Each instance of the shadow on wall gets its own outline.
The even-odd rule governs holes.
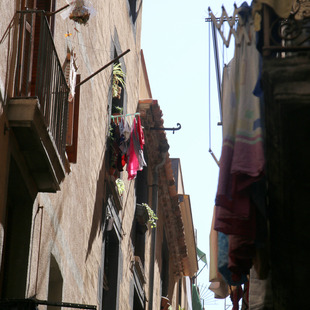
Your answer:
[[[0,101],[3,108],[4,105],[4,99],[1,89],[0,90]]]
[[[104,207],[106,203],[105,200],[106,195],[105,190],[106,192],[105,179],[105,173],[106,169],[105,164],[105,160],[104,160],[100,171],[97,183],[96,196],[94,209],[91,229],[89,237],[88,246],[87,252],[85,260],[86,261],[92,249],[92,246],[96,237],[97,236],[103,231],[105,220],[104,222],[105,216],[105,214]]]

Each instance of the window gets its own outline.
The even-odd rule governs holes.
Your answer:
[[[137,22],[136,21],[137,15],[136,6],[137,0],[128,0],[129,4],[130,11],[130,15],[133,23]]]
[[[146,282],[144,269],[145,255],[145,234],[147,227],[144,221],[141,221],[141,215],[137,208],[136,211],[135,218],[132,226],[131,237],[134,254],[133,269],[134,290],[133,301],[133,310],[144,310],[145,296],[143,287]],[[148,186],[147,179],[148,171],[146,166],[142,171],[138,171],[137,176],[135,182],[136,200],[137,204],[136,208],[142,207],[142,203],[148,203]]]
[[[120,246],[121,230],[121,224],[120,219],[118,215],[118,209],[114,202],[113,197],[109,189],[107,189],[107,197],[105,209],[105,227],[103,244],[104,250],[103,267],[103,271],[102,304],[102,309],[108,310],[111,309],[118,309],[118,299],[119,287],[118,283],[119,279],[119,270],[122,263],[122,258]]]
[[[125,96],[125,65],[117,60],[113,66],[111,86],[112,92],[111,115],[121,115],[126,113]],[[120,172],[123,171],[124,163],[124,159],[120,155],[120,151],[118,143],[119,137],[120,139],[119,132],[118,121],[121,119],[116,118],[111,121],[110,127],[109,142],[109,154],[108,158],[109,163],[109,167],[108,167],[110,175],[115,176],[113,177],[118,178],[121,176]],[[117,52],[115,48],[114,53],[114,58],[118,57],[117,56]]]
[[[32,220],[32,210],[34,201],[27,186],[27,180],[23,179],[23,174],[19,167],[18,162],[11,156],[10,162],[6,209],[7,213],[4,229],[4,237],[3,260],[1,265],[0,284],[0,298],[24,298],[27,280],[27,273],[29,254],[30,240]]]
[[[162,263],[161,274],[162,292],[161,296],[168,296],[169,282],[169,254],[166,236],[164,232],[162,248]]]
[[[125,74],[125,65],[120,62],[118,60],[113,64],[112,79],[112,114],[123,114],[124,110],[124,96]],[[114,51],[114,57],[115,59],[118,55],[116,49]]]
[[[103,291],[103,309],[117,309],[116,305],[117,303],[118,281],[118,271],[119,249],[119,241],[115,232],[113,228],[111,231],[107,232],[105,243],[105,251],[104,268]]]
[[[48,297],[48,301],[53,302],[62,302],[62,298],[63,280],[59,266],[54,256],[52,255],[51,254],[50,263],[49,276]],[[49,306],[47,306],[47,310],[61,310],[61,307]]]
[[[178,302],[180,306],[182,303],[182,279],[180,279],[178,283]]]
[[[133,310],[142,310],[146,309],[144,307],[144,302],[141,302],[139,295],[136,289],[134,289],[134,297],[133,306]]]
[[[145,236],[146,226],[142,224],[135,220],[133,224],[132,233],[132,241],[134,249],[134,255],[139,257],[143,266],[144,266],[145,246]],[[147,178],[148,170],[146,166],[142,171],[138,171],[135,183],[136,188],[136,200],[137,204],[148,203],[148,187]]]

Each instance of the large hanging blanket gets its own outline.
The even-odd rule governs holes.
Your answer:
[[[237,33],[242,34],[245,29],[252,43],[248,44],[243,38],[240,45],[235,47],[235,55],[232,61],[224,68],[223,77],[223,141],[218,188],[216,198],[216,215],[214,228],[229,237],[229,255],[230,259],[229,266],[230,270],[237,273],[239,278],[250,266],[253,253],[253,245],[255,237],[255,208],[252,203],[250,197],[251,184],[259,180],[263,174],[265,161],[264,160],[263,137],[261,124],[260,101],[253,93],[259,74],[259,55],[255,45],[255,33],[249,9],[244,11],[241,20],[244,24],[238,26]],[[241,32],[239,27],[245,27]]]

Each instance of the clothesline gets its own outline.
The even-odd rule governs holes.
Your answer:
[[[224,45],[228,48],[230,43],[231,37],[233,35],[235,39],[235,44],[239,46],[241,43],[244,36],[247,43],[248,44],[252,43],[250,38],[245,30],[244,26],[239,29],[238,35],[235,28],[236,27],[236,23],[239,22],[239,16],[239,12],[243,9],[242,6],[238,8],[235,3],[234,6],[234,11],[232,15],[233,16],[229,16],[224,6],[222,6],[222,13],[220,17],[216,17],[213,13],[210,7],[208,8],[209,14],[210,17],[205,19],[206,22],[211,22],[215,26],[219,33],[223,41]],[[228,36],[226,38],[222,28],[222,27],[225,21],[228,24],[229,28]],[[240,24],[238,25],[241,26]]]
[[[140,113],[138,112],[136,113],[127,114],[119,115],[111,115],[111,118],[113,119],[117,118],[115,119],[120,118],[126,117],[125,118],[128,116],[133,116],[140,115]]]
[[[132,124],[133,120],[135,117],[140,115],[140,113],[138,112],[136,113],[127,114],[115,115],[111,115],[111,119],[115,124],[119,123],[121,119],[127,120],[127,122],[129,117],[129,120],[130,125]]]
[[[127,170],[129,180],[133,179],[137,176],[137,171],[141,171],[146,164],[143,153],[144,140],[144,136],[140,118],[140,113],[132,113],[134,114],[116,115],[112,115],[111,132],[111,138],[112,145],[110,149],[111,152],[110,157],[111,158],[110,165],[111,169],[111,173],[113,176],[116,170],[120,172],[123,171],[124,166],[127,164],[126,170]],[[128,121],[124,119],[126,116],[133,117],[133,124],[129,125]],[[114,121],[120,118],[120,121]],[[138,116],[137,118],[134,116]]]

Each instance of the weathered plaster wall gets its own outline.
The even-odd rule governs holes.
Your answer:
[[[0,51],[1,55],[0,68],[0,102],[3,106],[4,102],[6,93],[5,85],[6,87],[7,74],[9,59],[10,52],[12,48],[11,40],[13,33],[9,26],[15,12],[15,7],[18,7],[19,1],[2,0],[0,4],[0,11],[3,13],[1,17],[0,28]],[[1,110],[0,113],[1,115]]]
[[[79,133],[77,163],[71,165],[71,172],[61,185],[61,190],[55,194],[48,194],[40,193],[34,206],[33,219],[34,226],[33,233],[31,264],[29,268],[29,288],[26,296],[32,296],[36,293],[38,299],[47,299],[50,255],[54,256],[60,268],[63,279],[63,301],[99,305],[100,287],[100,271],[102,260],[102,211],[105,193],[104,188],[105,168],[104,164],[107,138],[109,126],[109,106],[111,102],[111,77],[112,67],[110,66],[82,86],[80,93]],[[89,22],[87,26],[80,26],[67,19],[63,20],[59,14],[56,15],[56,23],[54,38],[57,51],[62,65],[66,55],[67,47],[73,48],[76,55],[78,65],[82,80],[100,68],[114,58],[114,48],[118,54],[130,48],[130,52],[120,60],[126,73],[126,87],[125,104],[127,104],[127,113],[134,113],[138,102],[139,82],[140,33],[141,12],[134,27],[130,19],[128,1],[113,1],[92,1],[97,14]],[[123,175],[126,189],[125,195],[126,199],[120,217],[122,218],[124,231],[121,242],[122,261],[121,280],[119,294],[119,309],[127,309],[132,275],[130,266],[133,256],[130,246],[130,231],[134,214],[134,181],[128,182],[126,171]],[[39,260],[38,255],[39,248],[41,220],[42,224]],[[59,1],[57,7],[64,5],[66,1]],[[38,205],[44,206],[36,215]],[[38,274],[36,271],[39,262]]]
[[[6,212],[5,209],[7,196],[6,196],[8,177],[9,155],[8,157],[9,135],[7,130],[8,124],[4,111],[4,107],[7,95],[7,82],[8,76],[7,72],[10,59],[9,57],[12,46],[12,40],[11,40],[13,33],[8,27],[15,13],[15,7],[18,7],[20,1],[2,0],[0,3],[1,20],[0,25],[0,56],[1,54],[0,63],[0,266],[1,264],[2,252],[3,248],[4,226]]]
[[[36,196],[33,207],[32,224],[26,297],[35,296],[39,299],[48,300],[49,278],[51,255],[55,258],[63,278],[62,301],[97,305],[100,310],[102,287],[102,269],[103,209],[106,193],[105,181],[106,177],[105,162],[106,143],[109,129],[109,116],[111,105],[111,79],[112,67],[109,67],[81,86],[80,97],[79,129],[77,163],[70,165],[71,172],[67,174],[61,186],[61,190],[54,194],[41,193]],[[137,0],[138,17],[134,26],[131,20],[128,1],[118,0],[92,1],[96,12],[87,26],[80,26],[67,19],[63,20],[59,12],[55,17],[56,21],[54,33],[54,40],[60,62],[63,65],[67,52],[67,48],[71,48],[76,55],[78,70],[83,80],[114,58],[115,49],[118,54],[128,49],[132,50],[119,61],[126,74],[126,88],[124,100],[126,114],[136,112],[139,97],[150,97],[151,95],[147,79],[140,83],[140,41],[142,1]],[[133,282],[131,266],[133,252],[130,234],[135,210],[135,181],[127,181],[127,173],[123,172],[122,176],[125,182],[125,190],[122,201],[122,209],[119,214],[122,224],[120,246],[119,309],[127,310],[132,304]],[[162,265],[162,249],[164,214],[160,206],[158,215],[160,219],[157,229],[157,235],[154,284],[153,291],[149,291],[149,282],[151,238],[151,230],[146,232],[145,258],[145,269],[146,283],[144,287],[147,301],[153,293],[153,309],[159,309],[162,292],[160,276]],[[17,4],[6,0],[0,2],[0,11],[8,12],[0,23],[0,34],[5,30],[14,13]],[[7,94],[5,80],[9,62],[3,58],[0,62],[0,102]],[[0,194],[5,193],[6,175],[5,153],[0,153],[0,162]],[[174,263],[170,260],[170,282],[169,295],[176,306],[176,284],[173,269]],[[0,50],[4,55],[8,55],[8,42],[0,44]],[[7,148],[8,140],[0,136],[0,147]],[[58,0],[57,9],[66,4],[66,0]],[[0,130],[5,125],[0,111]],[[149,184],[153,184],[152,179],[152,169],[149,171]],[[153,158],[153,164],[157,162],[159,158]],[[150,187],[150,200],[152,195]]]

